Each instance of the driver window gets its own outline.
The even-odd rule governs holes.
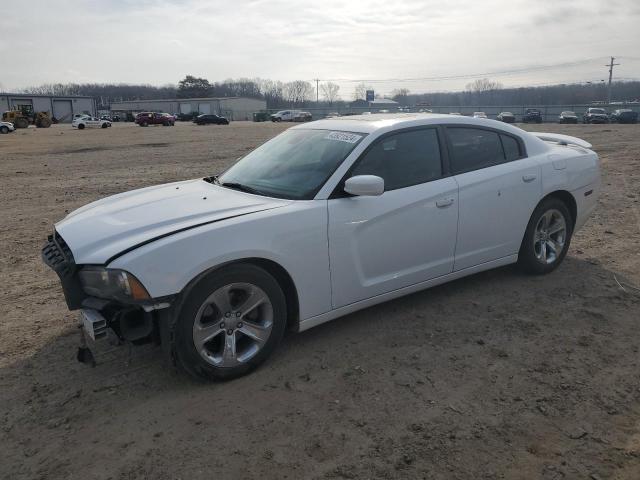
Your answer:
[[[431,128],[403,132],[385,137],[377,141],[360,160],[350,175],[377,175],[385,180],[385,191],[393,190],[423,183],[440,178],[442,173],[441,157],[437,129]]]

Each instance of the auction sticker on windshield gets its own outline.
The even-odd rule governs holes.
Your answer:
[[[333,131],[328,133],[325,139],[340,141],[353,144],[359,141],[363,136],[352,133],[346,132]]]

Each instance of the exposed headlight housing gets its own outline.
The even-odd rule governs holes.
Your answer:
[[[100,267],[84,267],[79,272],[80,281],[86,294],[100,298],[117,300],[127,302],[149,300],[151,297],[145,288],[137,278],[131,274],[123,270]]]

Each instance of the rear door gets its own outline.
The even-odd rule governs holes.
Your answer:
[[[385,180],[384,194],[375,197],[338,195],[328,200],[329,220],[329,243],[333,307],[337,308],[452,272],[457,224],[457,184],[452,177],[444,177],[441,155],[443,138],[436,128],[419,128],[384,136],[373,143],[356,162],[347,177],[359,175],[377,175]]]
[[[488,128],[460,126],[448,126],[447,133],[451,168],[459,187],[459,222],[454,270],[460,270],[518,253],[525,230],[531,215],[541,197],[541,169],[536,157],[527,157],[523,142],[516,136]]]

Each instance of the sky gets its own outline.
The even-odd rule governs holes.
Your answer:
[[[487,77],[502,83],[504,87],[607,80],[606,64],[611,56],[617,57],[614,78],[640,80],[640,0],[236,0],[23,0],[4,4],[0,18],[0,90],[9,91],[45,83],[72,82],[175,84],[188,73],[214,81],[242,77],[281,80],[332,80],[339,84],[341,97],[349,100],[356,84],[362,80],[382,95],[402,87],[416,93],[459,90],[476,78]]]

